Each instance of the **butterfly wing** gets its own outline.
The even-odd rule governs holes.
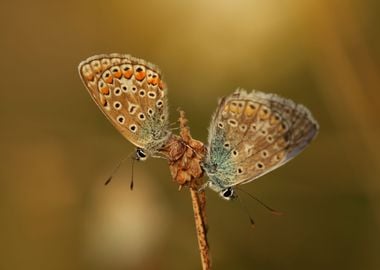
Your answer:
[[[217,110],[213,117],[209,131],[208,152],[204,164],[205,171],[210,176],[211,186],[214,190],[219,191],[225,188],[249,182],[271,171],[287,162],[303,150],[317,134],[318,125],[307,108],[301,105],[297,105],[293,101],[271,94],[255,91],[248,94],[246,91],[238,89],[231,95],[221,100]]]
[[[167,90],[165,84],[162,80],[161,73],[158,67],[141,59],[135,58],[129,55],[115,54],[105,54],[91,57],[79,64],[79,74],[90,95],[101,110],[120,133],[127,139],[136,146],[144,149],[151,153],[153,153],[165,143],[171,133],[168,130],[168,109],[166,96]]]

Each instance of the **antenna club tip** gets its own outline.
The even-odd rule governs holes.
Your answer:
[[[105,181],[104,185],[106,186],[111,182],[112,178],[112,176],[110,177]]]
[[[252,219],[251,221],[251,228],[254,229],[256,228],[256,225]]]

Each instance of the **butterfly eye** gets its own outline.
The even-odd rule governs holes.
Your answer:
[[[147,156],[143,149],[139,148],[137,148],[136,151],[135,156],[136,160],[142,160],[142,161],[146,160]]]
[[[235,196],[234,191],[231,187],[227,187],[229,188],[224,189],[219,193],[221,197],[225,199],[226,200],[230,200],[236,198],[236,194]]]
[[[224,124],[221,122],[219,122],[218,125],[219,128],[223,129],[224,128]]]

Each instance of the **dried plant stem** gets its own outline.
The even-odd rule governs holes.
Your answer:
[[[206,200],[204,191],[199,191],[194,188],[190,188],[190,190],[192,201],[196,230],[197,234],[198,244],[200,252],[202,267],[203,270],[211,270],[211,263],[209,251],[209,247],[207,239],[207,229],[205,209]]]
[[[179,185],[180,189],[184,186],[190,187],[189,188],[192,200],[196,229],[201,260],[203,270],[211,270],[211,262],[208,242],[207,239],[207,231],[206,214],[205,210],[206,202],[205,191],[198,191],[202,185],[203,170],[201,166],[201,162],[206,152],[206,149],[202,142],[193,139],[190,134],[190,131],[187,125],[187,120],[183,111],[180,111],[180,116],[179,120],[180,126],[180,136],[172,135],[165,147],[161,149],[161,153],[166,156],[169,162],[170,171],[174,181]]]

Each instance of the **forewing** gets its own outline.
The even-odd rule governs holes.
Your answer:
[[[150,150],[155,150],[165,141],[168,136],[168,109],[166,95],[167,90],[165,84],[162,80],[161,73],[158,67],[141,59],[135,58],[129,55],[115,54],[99,55],[91,57],[80,63],[79,68],[80,76],[90,95],[101,110],[120,133],[133,144],[139,147]]]
[[[209,134],[209,149],[206,161],[215,168],[212,178],[217,179],[219,186],[226,187],[249,182],[263,175],[284,164],[303,150],[317,134],[318,125],[307,108],[302,105],[297,105],[293,101],[271,94],[255,91],[248,94],[245,90],[237,90],[234,94],[222,99],[211,123]]]

